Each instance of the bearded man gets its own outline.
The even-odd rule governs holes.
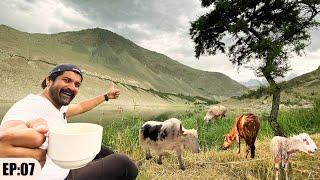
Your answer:
[[[85,180],[122,179],[135,179],[138,174],[137,166],[125,155],[115,154],[110,150],[103,146],[93,161],[84,167],[73,170],[64,169],[54,164],[50,158],[46,155],[46,151],[40,148],[45,140],[45,135],[50,127],[67,123],[67,118],[75,116],[88,111],[100,104],[111,99],[116,99],[120,96],[120,91],[112,87],[108,92],[76,104],[69,105],[70,103],[78,93],[83,79],[83,73],[77,66],[70,64],[59,64],[51,70],[49,76],[45,78],[41,85],[43,89],[42,93],[38,94],[30,94],[13,105],[6,114],[1,122],[0,135],[0,150],[0,157],[31,157],[37,159],[43,167],[41,173],[40,180]]]

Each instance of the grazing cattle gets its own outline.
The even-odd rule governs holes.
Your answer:
[[[184,128],[179,120],[175,118],[170,119],[163,122],[149,121],[143,124],[140,130],[139,135],[139,140],[142,147],[145,151],[147,160],[152,158],[150,150],[154,151],[158,156],[157,164],[162,164],[162,159],[163,153],[167,150],[173,150],[176,152],[179,162],[180,169],[185,170],[184,164],[182,160],[182,152],[183,146],[187,146],[191,152],[195,153],[199,153],[200,151],[197,132],[195,129],[188,130]]]
[[[285,169],[286,179],[288,180],[289,178],[289,159],[292,154],[297,152],[299,151],[304,152],[308,154],[313,154],[317,151],[317,147],[313,140],[312,140],[308,134],[304,133],[288,138],[283,137],[279,136],[275,136],[271,141],[270,147],[270,151],[274,161],[276,169],[275,179],[279,179],[279,168],[281,167]]]
[[[260,125],[258,118],[258,117],[253,114],[249,113],[250,114],[244,114],[236,118],[234,126],[229,133],[225,136],[224,143],[223,145],[224,149],[228,149],[232,144],[234,140],[236,140],[238,144],[238,152],[240,155],[240,143],[241,139],[244,139],[246,143],[246,157],[245,155],[246,159],[250,150],[251,152],[251,158],[255,158],[255,142],[259,131]]]
[[[220,106],[215,105],[211,107],[210,107],[206,114],[204,118],[205,122],[209,123],[212,119],[214,120],[218,118],[219,117],[225,117],[226,111],[227,113],[227,108],[225,106],[219,105]]]

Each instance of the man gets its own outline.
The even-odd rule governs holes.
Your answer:
[[[137,176],[138,172],[136,165],[125,155],[115,154],[103,146],[101,150],[94,160],[85,167],[74,170],[69,170],[61,168],[53,163],[49,157],[43,156],[46,152],[39,147],[44,141],[44,134],[48,131],[48,127],[67,123],[67,118],[86,112],[90,110],[105,101],[118,98],[120,91],[112,87],[107,93],[84,101],[70,106],[69,104],[77,94],[81,85],[83,78],[81,70],[77,66],[70,64],[60,64],[53,68],[48,77],[46,77],[42,83],[43,92],[38,95],[31,94],[19,101],[11,107],[3,119],[0,132],[0,138],[3,131],[2,136],[14,133],[20,133],[21,140],[17,144],[17,138],[12,138],[5,141],[0,141],[0,146],[2,142],[14,152],[7,153],[1,157],[33,157],[39,161],[43,166],[41,173],[41,179],[59,180],[68,179],[80,180],[85,179],[133,179]],[[21,142],[27,140],[26,136],[34,141],[31,145],[26,142]],[[28,131],[26,135],[21,134],[22,131]],[[23,149],[13,149],[16,145]]]

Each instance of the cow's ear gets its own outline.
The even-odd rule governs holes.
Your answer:
[[[182,126],[182,124],[180,124],[180,126],[178,136],[181,135],[185,134],[184,133]]]
[[[227,135],[224,135],[224,141],[227,141]]]

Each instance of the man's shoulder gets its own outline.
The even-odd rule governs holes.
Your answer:
[[[36,115],[39,110],[39,108],[44,107],[44,104],[40,102],[42,101],[37,100],[37,95],[31,94],[30,94],[18,101],[11,107],[10,108],[3,118],[2,123],[6,121],[13,120],[20,120],[25,121],[29,119],[32,119],[34,115]]]
[[[43,106],[45,102],[41,96],[33,94],[30,94],[26,96],[15,103],[12,107],[21,106],[33,107],[39,105]]]
[[[44,98],[39,95],[33,94],[29,94],[17,102],[27,102],[25,101],[29,102],[33,102],[31,101],[38,102],[43,102],[44,100]]]

